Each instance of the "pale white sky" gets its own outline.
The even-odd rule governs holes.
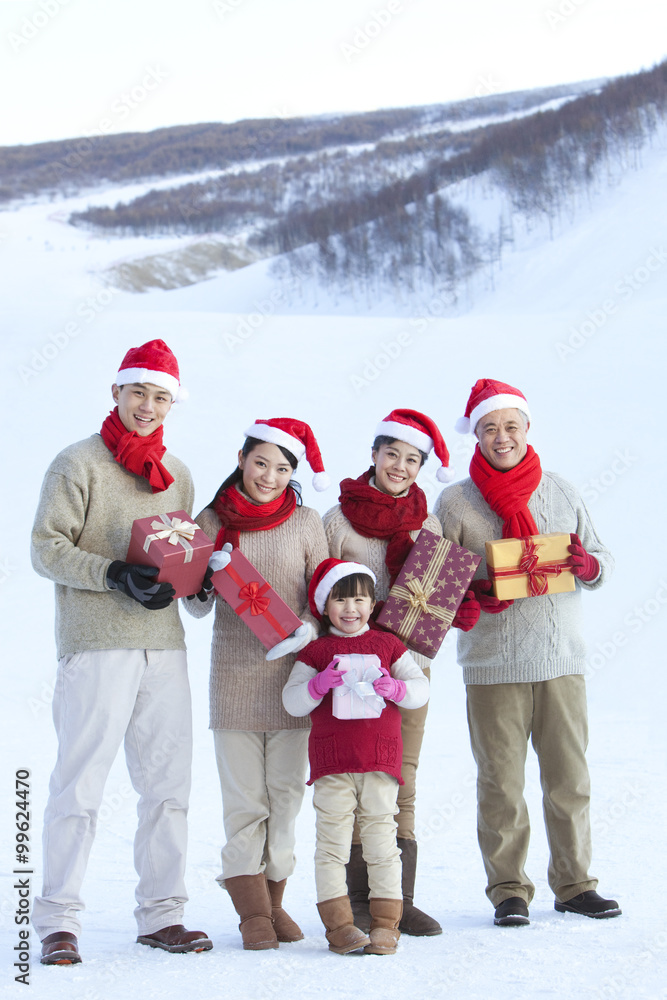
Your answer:
[[[426,104],[632,72],[652,66],[667,56],[667,5],[661,0],[325,0],[0,0],[0,146],[95,134],[147,130],[171,125]]]

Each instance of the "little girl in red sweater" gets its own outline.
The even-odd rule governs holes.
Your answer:
[[[426,703],[430,692],[427,678],[403,644],[392,634],[369,628],[368,621],[374,605],[375,574],[365,565],[330,558],[318,565],[309,587],[309,605],[314,614],[328,631],[301,651],[283,691],[283,703],[289,714],[299,717],[312,713],[312,727],[309,738],[310,783],[314,783],[313,802],[317,815],[315,868],[318,908],[332,952],[342,954],[361,949],[370,954],[391,954],[396,951],[402,907],[401,868],[394,816],[402,762],[401,717],[397,707],[418,708]],[[352,653],[373,657],[382,674],[371,682],[374,693],[387,701],[377,718],[337,718],[332,711],[333,690],[345,684],[337,657],[345,658]],[[354,926],[346,880],[355,811],[360,827],[363,855],[368,867],[371,920],[370,937]]]

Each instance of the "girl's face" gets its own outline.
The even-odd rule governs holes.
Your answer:
[[[266,503],[279,497],[285,490],[291,478],[293,471],[292,467],[276,444],[260,442],[246,457],[240,450],[238,456],[238,463],[242,473],[242,483],[245,493],[254,501],[260,503]]]
[[[369,596],[357,591],[355,596],[334,598],[330,593],[325,606],[325,613],[328,617],[333,627],[346,634],[353,634],[359,631],[368,621],[374,606],[374,602]]]
[[[372,450],[372,459],[375,465],[375,485],[383,492],[390,495],[398,495],[407,490],[415,480],[420,469],[422,460],[419,450],[413,446],[401,441],[394,441],[391,445],[383,444],[376,450]]]

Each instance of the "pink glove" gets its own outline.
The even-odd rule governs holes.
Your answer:
[[[472,629],[475,625],[480,617],[481,607],[480,603],[472,590],[468,590],[453,620],[452,626],[466,632]]]
[[[494,614],[500,613],[513,604],[513,600],[501,600],[495,597],[491,592],[492,584],[490,580],[475,580],[470,584],[470,589],[479,602],[481,610],[487,613]]]
[[[321,699],[330,690],[343,684],[343,672],[339,668],[338,661],[332,660],[323,671],[319,672],[308,681],[308,691],[313,699]]]
[[[571,554],[568,560],[573,575],[585,582],[589,582],[596,579],[600,572],[600,568],[598,560],[586,552],[577,534],[572,532],[570,535],[571,543],[568,550]]]
[[[383,672],[382,676],[373,680],[373,687],[376,693],[382,697],[395,702],[401,702],[405,696],[406,690],[406,685],[404,681],[394,678],[387,672],[385,668],[381,668]]]

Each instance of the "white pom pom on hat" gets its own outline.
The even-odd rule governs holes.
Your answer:
[[[516,408],[524,412],[530,421],[531,417],[527,402],[523,394],[517,389],[505,383],[491,379],[479,379],[472,388],[465,411],[465,415],[456,421],[455,430],[461,434],[474,433],[478,421],[484,416],[497,409]]]
[[[449,467],[449,453],[443,437],[434,421],[423,413],[409,409],[395,409],[376,427],[375,436],[384,435],[407,443],[428,455],[433,450],[442,464],[436,474],[437,480],[444,483],[451,482],[456,474]]]
[[[312,481],[313,487],[319,492],[326,490],[332,482],[324,469],[323,461],[315,435],[307,423],[291,418],[273,418],[265,420],[260,419],[244,432],[246,437],[252,437],[285,448],[293,454],[298,462],[305,456],[314,474]]]

